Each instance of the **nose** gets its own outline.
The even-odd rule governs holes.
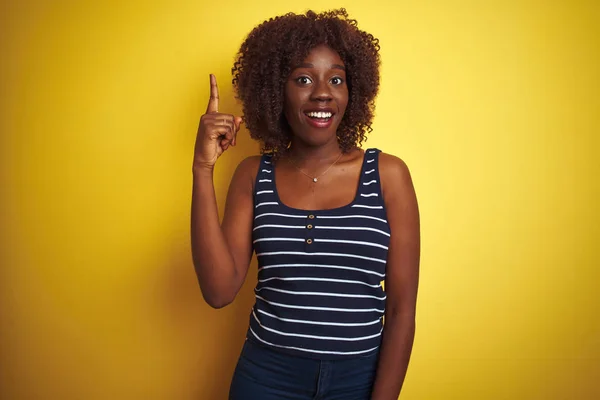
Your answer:
[[[332,100],[331,89],[327,83],[321,81],[314,85],[314,89],[312,93],[311,99],[315,101],[327,102]]]

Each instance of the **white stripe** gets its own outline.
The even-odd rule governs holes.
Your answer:
[[[270,193],[274,193],[274,191],[272,190],[262,190],[264,191],[260,191],[256,193],[257,195],[261,194]]]
[[[254,207],[256,208],[267,205],[278,205],[278,203],[276,202],[262,202],[264,203],[260,203]]]
[[[367,160],[367,163],[371,163],[374,162],[374,159],[369,159],[371,160]]]
[[[369,153],[371,154],[377,152],[375,150],[371,150],[371,151],[366,152]]]
[[[365,227],[347,227],[319,226],[314,227],[317,229],[326,229],[347,230],[360,230],[371,231],[380,233],[389,237],[391,237],[392,236],[388,233],[378,229]]]
[[[327,297],[332,297],[355,298],[370,298],[378,300],[385,300],[387,296],[381,297],[370,295],[348,294],[338,293],[316,292],[298,292],[281,289],[264,286],[266,287],[256,288],[254,292],[259,292],[263,290],[269,290],[281,293],[296,295],[322,296]]]
[[[299,309],[311,310],[324,311],[328,311],[351,312],[377,312],[384,313],[384,310],[376,309],[378,308],[362,309],[336,308],[303,306],[300,306],[285,304],[274,302],[269,301],[260,296],[255,295],[256,298],[261,300],[269,304],[286,308]]]
[[[267,164],[271,164],[271,162],[270,161],[266,161],[265,159],[264,163]]]
[[[279,252],[271,252],[261,253],[257,254],[257,257],[263,256],[276,255],[295,255],[318,256],[323,256],[342,257],[355,258],[373,261],[385,264],[387,264],[387,261],[381,259],[350,254],[337,253],[315,252],[316,253],[294,252],[289,252],[281,251]]]
[[[382,329],[379,333],[372,335],[360,337],[337,337],[323,336],[311,335],[295,333],[289,333],[273,329],[263,325],[257,317],[254,311],[252,311],[255,320],[262,328],[266,330],[283,336],[298,337],[313,339],[323,340],[346,341],[358,341],[371,339],[377,337],[381,335]]]
[[[258,183],[267,182],[272,182],[272,180],[266,179],[262,179],[258,181],[260,182]]]
[[[263,169],[262,172],[271,173],[271,170],[269,170]]]
[[[377,193],[373,193],[363,194],[361,192],[361,197],[378,197],[378,194]]]
[[[357,205],[352,205],[352,207],[360,208],[377,209],[383,209],[383,206],[371,206],[363,205],[355,204]]]
[[[276,213],[263,213],[263,214],[256,215],[254,219],[257,219],[264,216],[277,216],[295,218],[301,218],[306,219],[307,217],[307,215],[295,215]]]
[[[365,282],[361,281],[340,279],[328,278],[321,278],[299,277],[287,277],[289,278],[281,277],[273,277],[265,279],[259,279],[258,282],[262,283],[267,282],[272,280],[291,281],[308,281],[329,282],[342,283],[355,284],[359,284],[367,286],[374,288],[380,288],[382,284],[369,284]]]
[[[383,249],[388,250],[388,247],[386,246],[375,243],[361,241],[347,240],[342,240],[320,239],[316,239],[315,237],[314,242],[338,243],[355,244],[369,246],[374,247],[378,247]]]
[[[284,318],[274,315],[260,309],[256,310],[260,313],[276,319],[281,321],[288,322],[303,324],[317,325],[332,326],[367,326],[376,324],[380,322],[381,318],[373,321],[362,323],[346,323],[328,322],[308,320],[303,320]]]
[[[371,181],[363,183],[363,185],[367,186],[373,184],[373,183],[377,183],[377,181],[375,180],[371,180]]]
[[[388,222],[387,220],[371,216],[359,215],[344,215],[342,216],[316,216],[316,218],[331,219],[336,219],[357,218],[361,218],[377,220],[387,224]]]
[[[375,171],[375,169],[371,169],[371,170],[365,172],[366,174],[370,174]]]
[[[252,242],[254,243],[266,241],[285,241],[304,242],[305,240],[306,239],[294,238],[260,238],[262,239],[257,239]]]
[[[258,272],[265,269],[280,268],[312,267],[325,268],[338,269],[355,271],[367,274],[375,275],[381,277],[385,277],[385,273],[379,273],[374,271],[353,267],[333,265],[321,264],[274,264],[272,265],[267,265],[262,267],[258,269]]]
[[[358,351],[345,352],[331,351],[322,351],[291,346],[287,346],[274,344],[265,340],[261,338],[250,328],[251,333],[254,335],[256,339],[268,345],[292,350],[296,350],[311,353],[325,354],[340,355],[355,355],[367,353],[378,349],[378,347],[374,347],[370,349]]]
[[[254,231],[258,229],[265,228],[276,228],[295,229],[304,229],[307,227],[303,226],[298,226],[282,225],[269,224],[265,225],[261,225],[257,226],[252,230]]]

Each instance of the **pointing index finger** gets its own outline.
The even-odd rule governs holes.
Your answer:
[[[216,78],[213,74],[210,74],[210,97],[207,108],[207,113],[213,113],[218,112],[219,94]]]

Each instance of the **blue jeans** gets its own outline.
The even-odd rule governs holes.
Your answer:
[[[339,360],[320,360],[298,357],[273,350],[248,339],[244,345],[236,367],[230,387],[229,400],[369,400],[375,376],[378,359],[378,354]]]

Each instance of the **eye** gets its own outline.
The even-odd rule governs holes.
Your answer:
[[[331,83],[334,85],[341,85],[343,83],[343,79],[339,77],[335,77],[331,79]]]
[[[302,85],[307,85],[311,83],[312,83],[312,81],[309,77],[305,76],[301,76],[297,78],[296,77],[296,82]]]

